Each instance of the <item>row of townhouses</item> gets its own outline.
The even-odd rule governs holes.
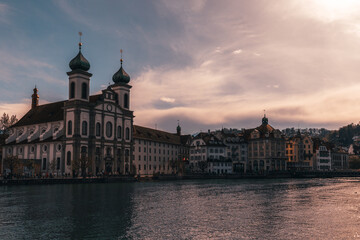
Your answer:
[[[263,173],[271,171],[300,170],[323,170],[344,169],[348,168],[348,156],[345,152],[319,140],[299,134],[286,140],[280,131],[269,125],[268,118],[264,115],[260,127],[234,132],[217,131],[190,135],[182,135],[179,123],[175,134],[133,124],[134,114],[130,107],[130,76],[124,71],[122,58],[120,62],[120,67],[112,77],[113,83],[96,95],[89,95],[91,74],[89,70],[90,64],[81,52],[82,43],[79,43],[79,53],[69,62],[68,83],[68,100],[39,105],[39,96],[37,87],[33,89],[31,108],[20,120],[9,129],[8,136],[2,143],[0,173],[6,172],[12,168],[12,160],[17,159],[17,172],[24,174],[78,175],[80,172],[92,175],[105,174],[137,175],[143,177],[150,177],[162,174],[180,174],[193,173],[226,174],[252,172]]]

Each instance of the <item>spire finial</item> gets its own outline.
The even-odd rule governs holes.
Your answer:
[[[120,63],[121,61],[121,65],[122,67],[123,60],[122,53],[123,55],[123,51],[124,50],[120,49],[121,56]]]
[[[264,117],[266,117],[266,110],[264,108],[263,112],[264,110]]]
[[[178,119],[177,121],[179,127],[180,123],[179,125],[180,121]]]
[[[79,36],[79,51],[81,51],[82,42],[81,41],[82,32],[78,32]]]

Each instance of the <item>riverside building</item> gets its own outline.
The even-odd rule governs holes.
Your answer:
[[[112,173],[129,174],[132,170],[132,163],[133,139],[132,135],[133,119],[133,112],[130,107],[130,77],[123,68],[123,60],[121,59],[120,69],[112,76],[113,84],[102,90],[100,94],[90,96],[89,91],[92,74],[89,72],[90,64],[81,52],[82,43],[79,43],[79,52],[69,63],[70,70],[68,73],[68,99],[61,101],[47,104],[39,105],[38,90],[35,86],[32,98],[31,109],[14,125],[10,128],[8,137],[3,148],[3,159],[10,156],[16,156],[24,162],[29,161],[34,161],[39,164],[41,173],[72,174],[79,170],[76,163],[83,160],[88,162],[87,169],[88,173]]]
[[[191,142],[190,149],[190,153],[189,168],[191,172],[196,173],[224,174],[228,174],[232,173],[232,163],[231,158],[226,158],[226,146],[221,139],[218,138],[209,132],[210,133],[200,133],[193,138]]]
[[[261,173],[271,171],[282,171],[287,169],[286,165],[285,144],[285,139],[282,135],[280,130],[274,128],[268,124],[268,119],[265,115],[262,119],[262,123],[259,127],[252,129],[246,129],[244,135],[247,140],[248,144],[248,171],[253,172],[259,172]]]

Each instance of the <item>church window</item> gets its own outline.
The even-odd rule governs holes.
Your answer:
[[[68,135],[72,135],[72,121],[68,121]]]
[[[61,151],[62,147],[61,144],[58,144],[57,147],[57,151]]]
[[[111,122],[107,122],[106,125],[106,135],[108,138],[112,137],[112,130],[113,132],[112,127],[112,123]]]
[[[42,150],[44,151],[42,152],[47,152],[47,145],[43,145]]]
[[[34,153],[35,149],[35,147],[33,146],[30,147],[30,152],[33,153]]]
[[[96,124],[96,136],[100,136],[100,132],[101,126],[99,122],[97,123]]]
[[[75,96],[75,83],[73,82],[71,82],[70,87],[70,98],[74,98]]]
[[[122,132],[120,131],[122,131],[121,126],[118,126],[117,129],[117,138],[121,139]]]
[[[87,99],[87,84],[86,83],[82,83],[82,96],[81,94],[82,98],[83,99]]]
[[[88,129],[87,125],[87,121],[83,121],[82,124],[82,135],[87,135],[87,127]]]
[[[124,108],[129,108],[129,101],[128,94],[125,93],[124,96]]]
[[[67,164],[68,166],[71,165],[71,153],[69,150],[67,153]]]
[[[130,138],[130,131],[128,127],[126,129],[126,140],[129,140]]]

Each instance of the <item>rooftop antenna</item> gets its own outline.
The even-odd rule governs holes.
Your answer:
[[[155,130],[157,130],[157,124],[155,122]]]

